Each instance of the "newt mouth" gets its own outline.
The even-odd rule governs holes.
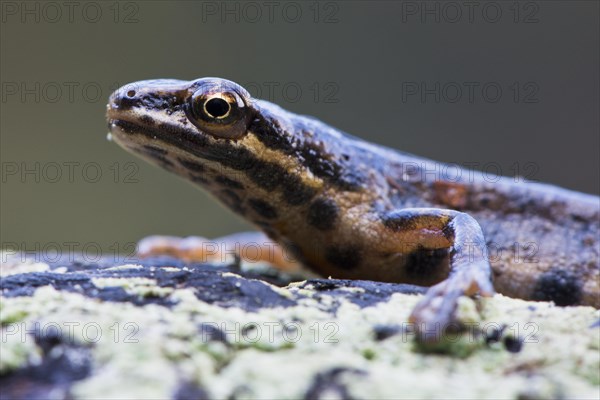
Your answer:
[[[119,99],[120,99],[117,95],[118,92],[114,92],[111,96],[107,105],[106,117],[109,131],[113,134],[118,135],[122,133],[125,134],[142,133],[142,131],[148,129],[148,127],[144,125],[141,119],[135,115],[131,108],[124,109],[121,105]]]
[[[144,134],[147,130],[147,128],[140,124],[123,119],[108,119],[108,127],[110,132],[119,134],[120,133],[129,134],[127,135],[136,134]]]
[[[203,148],[209,145],[206,135],[196,132],[191,132],[176,125],[161,124],[159,127],[148,125],[137,119],[127,119],[122,118],[118,119],[109,119],[109,131],[125,139],[132,136],[141,135],[148,139],[159,141],[184,149],[189,148],[190,150],[195,148],[198,149]]]

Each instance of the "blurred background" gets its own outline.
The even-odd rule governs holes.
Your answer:
[[[296,113],[309,114],[358,137],[430,158],[512,176],[518,175],[593,194],[599,194],[599,3],[595,1],[452,2],[374,1],[219,2],[169,1],[78,2],[2,1],[0,154],[2,167],[0,246],[35,252],[53,246],[84,251],[127,252],[140,237],[153,234],[217,236],[251,228],[203,192],[164,171],[143,162],[106,140],[105,103],[111,91],[131,81],[154,78],[192,79],[207,76],[225,77],[243,85],[255,96],[272,101]]]

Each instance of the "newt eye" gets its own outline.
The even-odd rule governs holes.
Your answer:
[[[203,85],[191,96],[190,100],[188,117],[193,124],[201,130],[218,138],[233,139],[239,139],[245,134],[250,117],[249,109],[246,104],[243,97],[234,90],[215,85]]]
[[[206,114],[215,118],[224,118],[228,115],[232,108],[230,104],[225,100],[219,97],[215,97],[208,100],[204,103],[204,110]]]

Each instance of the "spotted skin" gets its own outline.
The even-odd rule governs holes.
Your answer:
[[[225,176],[218,176],[214,179],[218,184],[234,189],[244,189],[243,185],[239,182],[233,179],[231,179]]]
[[[307,219],[307,223],[319,230],[326,231],[333,229],[335,227],[335,223],[338,217],[339,210],[337,205],[334,200],[321,198],[311,203],[308,208]]]
[[[201,172],[201,173],[206,171],[206,167],[201,163],[195,162],[196,161],[187,160],[182,158],[178,158],[177,160],[180,165],[184,168],[193,173],[194,172]]]
[[[362,260],[362,249],[358,246],[346,245],[348,246],[331,246],[326,249],[325,257],[328,262],[338,268],[344,270],[349,270],[356,269],[360,264]]]
[[[260,199],[249,199],[248,202],[250,206],[259,216],[264,218],[270,220],[277,218],[277,210],[272,205],[265,201]]]
[[[434,285],[410,317],[415,322],[450,323],[459,297],[478,293],[490,296],[494,290],[509,296],[533,300],[551,300],[561,305],[584,304],[600,308],[600,201],[597,197],[542,184],[518,182],[502,177],[489,178],[472,171],[447,168],[442,164],[366,142],[341,132],[315,119],[290,113],[271,103],[251,98],[248,92],[233,82],[215,78],[204,78],[193,81],[163,80],[143,81],[128,85],[112,94],[109,100],[107,116],[113,139],[128,150],[200,185],[237,213],[257,226],[305,266],[324,276]],[[216,98],[221,102],[224,115],[212,115],[206,109],[207,100]]]

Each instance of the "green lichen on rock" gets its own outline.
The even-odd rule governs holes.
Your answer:
[[[589,307],[559,307],[496,296],[476,303],[466,298],[459,309],[460,318],[474,328],[448,338],[451,350],[443,349],[446,354],[424,353],[416,343],[407,317],[420,296],[401,293],[398,285],[362,281],[314,280],[279,287],[215,267],[178,265],[170,262],[156,265],[88,268],[39,269],[35,272],[3,276],[0,320],[3,338],[0,384],[9,391],[25,382],[35,389],[37,373],[46,372],[50,378],[38,390],[48,390],[48,383],[61,367],[65,373],[78,361],[84,374],[58,378],[64,395],[75,399],[98,398],[328,398],[598,398],[600,366],[599,311]]]

